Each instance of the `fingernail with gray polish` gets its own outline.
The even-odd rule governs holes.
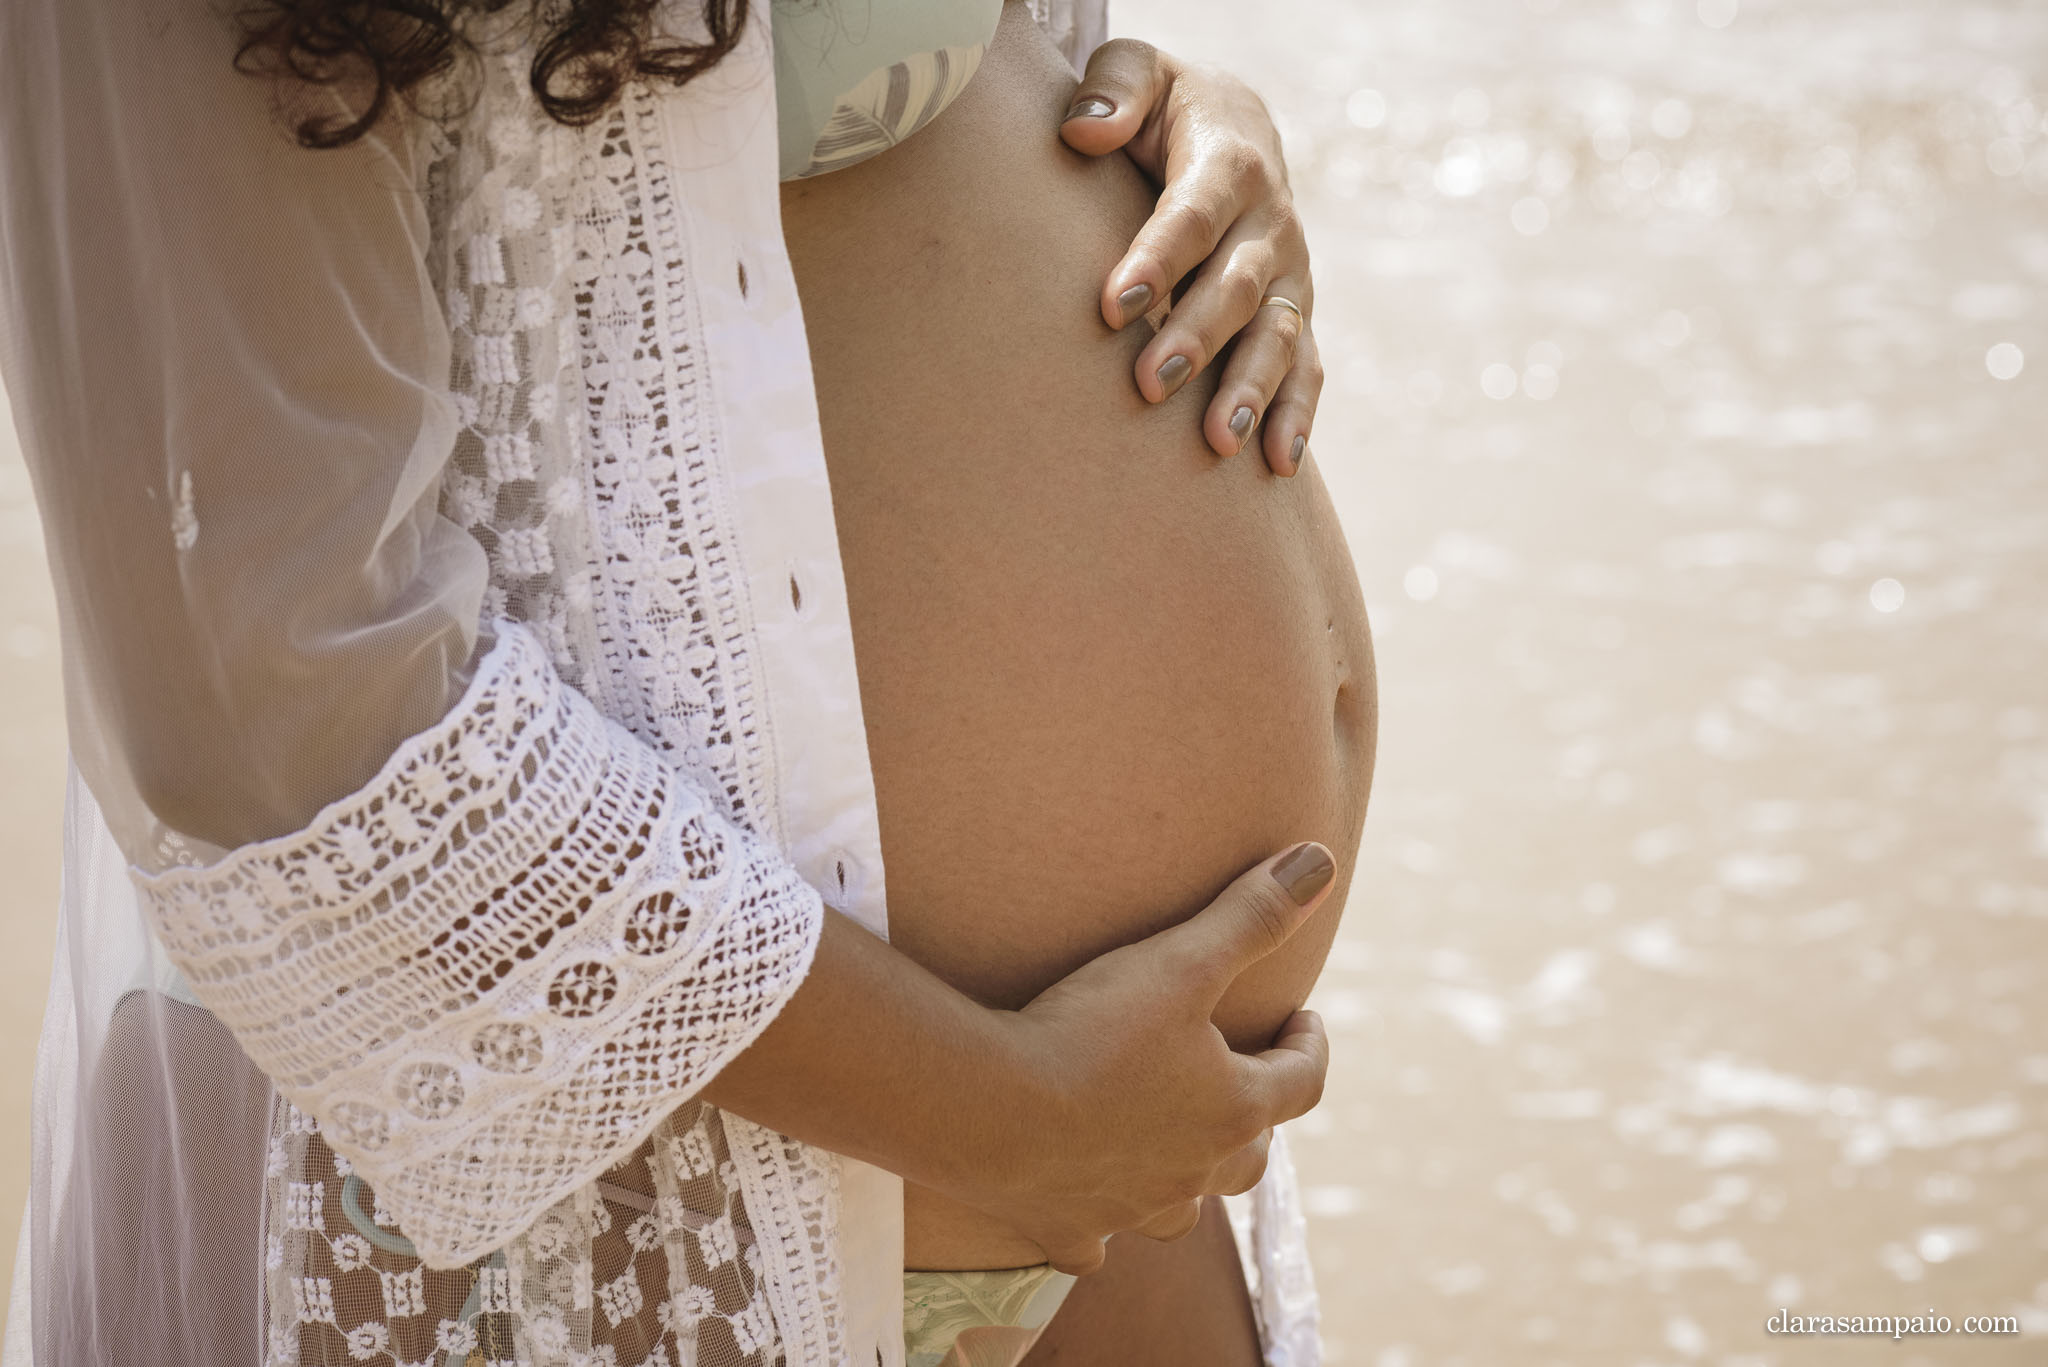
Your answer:
[[[1290,473],[1298,472],[1304,460],[1306,440],[1305,435],[1297,435],[1292,444],[1290,455],[1292,469]]]
[[[1334,875],[1334,864],[1328,851],[1318,844],[1309,842],[1296,847],[1272,867],[1271,874],[1298,906],[1306,906],[1330,883]]]
[[[1115,104],[1098,97],[1090,97],[1078,101],[1071,107],[1066,116],[1066,121],[1078,118],[1103,118],[1115,113]]]
[[[1229,429],[1238,440],[1240,451],[1254,424],[1256,416],[1250,406],[1241,406],[1233,412],[1228,424]]]
[[[1121,313],[1122,325],[1127,326],[1150,310],[1153,298],[1153,289],[1148,283],[1140,283],[1125,290],[1117,297]]]
[[[1158,368],[1157,377],[1166,395],[1170,396],[1186,380],[1192,369],[1192,362],[1184,355],[1177,354],[1171,357]]]

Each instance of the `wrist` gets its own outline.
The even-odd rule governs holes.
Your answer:
[[[1056,1162],[1070,1131],[1064,1073],[1050,1047],[1041,1023],[1017,1011],[975,1007],[968,1057],[979,1061],[975,1084],[954,1091],[968,1100],[955,1133],[963,1142],[946,1145],[931,1157],[935,1171],[926,1184],[982,1207],[998,1206],[1041,1187],[1048,1162]]]
[[[986,1205],[1035,1190],[1060,1159],[1062,1140],[1073,1131],[1062,1118],[1054,1059],[1040,1022],[978,1003],[853,922],[828,910],[810,973],[762,1035],[700,1090],[705,1100],[793,1137],[865,1161],[969,1204]]]

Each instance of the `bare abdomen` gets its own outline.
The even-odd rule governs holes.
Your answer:
[[[1202,376],[1155,409],[1135,394],[1130,368],[1149,328],[1111,334],[1096,310],[1100,284],[1151,208],[1153,191],[1122,155],[1092,161],[1068,151],[1055,136],[1074,78],[1018,5],[1011,5],[983,67],[961,99],[905,144],[861,166],[784,188],[784,223],[809,331],[880,813],[892,943],[989,1005],[1017,1007],[1087,960],[1192,915],[1247,866],[1297,839],[1320,839],[1339,855],[1341,884],[1322,912],[1227,995],[1216,1021],[1237,1047],[1262,1048],[1308,993],[1333,937],[1364,815],[1376,725],[1371,643],[1349,554],[1314,463],[1293,481],[1271,477],[1255,450],[1219,461],[1198,432],[1214,380]],[[1032,1245],[914,1187],[906,1207],[909,1266],[1005,1266],[1042,1260]]]

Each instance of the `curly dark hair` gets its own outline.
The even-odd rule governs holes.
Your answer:
[[[444,74],[477,49],[456,23],[463,14],[498,14],[517,4],[528,20],[545,26],[530,67],[529,82],[543,109],[559,123],[581,127],[599,118],[629,82],[641,76],[667,78],[678,87],[716,65],[738,44],[746,20],[747,0],[702,0],[704,41],[651,44],[648,31],[658,0],[264,0],[260,6],[238,12],[243,37],[235,56],[235,68],[253,74],[284,75],[321,87],[374,83],[366,106],[354,120],[307,116],[292,129],[300,145],[314,149],[337,148],[361,137],[384,117],[395,95],[417,109],[414,94],[430,78]]]

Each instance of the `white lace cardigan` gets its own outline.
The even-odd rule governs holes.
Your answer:
[[[94,227],[9,209],[7,371],[44,512],[65,616],[75,761],[65,934],[39,1071],[38,1166],[5,1361],[27,1363],[31,1322],[78,1316],[76,1282],[113,1275],[80,1257],[75,1231],[112,1160],[89,1095],[119,986],[205,1007],[274,1086],[261,1197],[262,1360],[409,1362],[574,1366],[901,1363],[901,1180],[687,1099],[766,1026],[804,977],[827,904],[887,934],[884,871],[829,490],[796,291],[780,234],[768,14],[758,0],[746,42],[682,92],[639,85],[589,129],[554,123],[525,88],[530,49],[501,43],[482,64],[478,103],[452,133],[421,120],[361,173],[401,209],[332,211],[337,252],[373,260],[379,232],[413,244],[419,273],[350,276],[332,339],[245,306],[230,367],[171,362],[143,436],[108,434],[107,403],[68,392],[54,333],[89,336],[92,277],[64,254]],[[331,747],[309,774],[278,770],[276,788],[372,772],[292,833],[228,848],[194,839],[153,797],[150,708],[208,688],[287,724],[172,752],[186,765]],[[1271,1367],[1317,1362],[1314,1290],[1284,1137],[1259,1188],[1229,1204]],[[111,25],[50,1],[19,6],[0,38],[92,89],[89,71],[176,67],[177,31],[146,55]],[[158,349],[208,330],[210,300],[254,298],[239,280],[188,281],[198,255],[139,267],[139,234],[114,256],[164,308],[123,300]],[[157,689],[125,688],[109,583],[130,599],[166,594]],[[81,516],[72,471],[148,451],[135,533],[110,504]],[[68,209],[61,158],[93,149],[13,145],[0,201],[35,190]],[[388,682],[412,671],[434,717],[370,765],[346,748],[420,703]],[[1073,58],[1101,39],[1100,6],[1032,3]],[[138,144],[178,122],[107,81],[102,109]],[[182,198],[196,222],[261,243],[261,210]],[[360,464],[340,430],[305,416],[330,378],[351,432],[390,427]],[[206,1164],[193,1159],[161,1199],[198,1227]],[[280,413],[299,425],[275,468],[252,455]],[[293,377],[270,354],[303,346],[323,366]],[[122,145],[115,173],[151,177],[148,150]],[[118,849],[133,889],[90,872]],[[322,619],[281,593],[341,602]],[[322,539],[338,524],[361,534],[337,552]],[[241,1254],[186,1246],[187,1265]],[[174,1053],[157,1005],[152,1047]]]

